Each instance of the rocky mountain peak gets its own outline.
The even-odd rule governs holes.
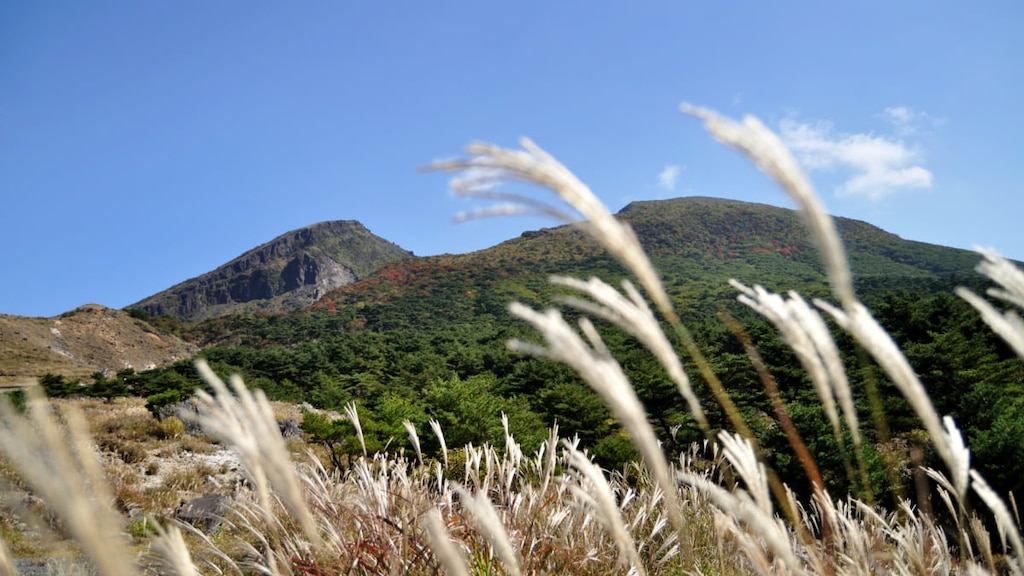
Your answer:
[[[130,306],[153,316],[169,315],[189,321],[195,321],[227,314],[255,310],[276,311],[301,308],[310,305],[325,293],[366,276],[387,263],[412,256],[409,252],[390,242],[374,235],[356,220],[323,222],[288,232],[245,253],[212,271],[182,283]]]

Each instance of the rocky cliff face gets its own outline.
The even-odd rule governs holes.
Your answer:
[[[196,321],[226,314],[257,310],[276,311],[301,308],[312,303],[329,291],[364,277],[385,264],[399,259],[412,257],[411,253],[371,233],[357,221],[329,221],[289,232],[244,254],[211,272],[182,283],[130,306],[154,316],[168,315],[191,321]]]

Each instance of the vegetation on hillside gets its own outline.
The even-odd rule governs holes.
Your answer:
[[[505,341],[529,336],[526,327],[514,322],[504,307],[512,298],[536,306],[548,305],[566,291],[541,282],[536,274],[491,275],[484,265],[432,268],[430,259],[419,259],[346,289],[357,295],[348,304],[304,313],[225,317],[194,328],[195,336],[221,342],[200,354],[223,376],[235,373],[276,400],[310,403],[314,408],[339,411],[349,402],[357,402],[374,446],[388,446],[390,450],[411,449],[402,427],[403,418],[422,426],[431,418],[452,421],[440,390],[473,388],[467,394],[482,406],[467,412],[492,423],[473,439],[501,443],[501,434],[494,424],[502,409],[516,422],[558,424],[563,432],[580,437],[603,466],[617,470],[635,456],[622,432],[596,397],[572,371],[531,358],[508,355]],[[1015,398],[1014,388],[1005,386],[1017,362],[1007,347],[999,345],[966,303],[949,295],[957,280],[919,274],[911,277],[888,276],[865,295],[883,326],[891,327],[913,363],[929,367],[925,381],[942,412],[954,415],[979,447],[1006,450],[993,423],[1007,416],[1000,410],[978,410],[977,382]],[[805,374],[794,367],[795,358],[769,323],[738,303],[723,277],[712,291],[712,276],[686,285],[685,290],[702,295],[674,299],[697,343],[770,454],[773,467],[794,487],[806,485],[800,465],[787,454],[786,440],[765,411],[767,396],[736,334],[723,323],[720,313],[736,318],[754,341],[794,412],[797,429],[824,455],[822,468],[832,490],[845,491],[852,488],[831,431]],[[678,450],[704,436],[657,360],[633,337],[598,326],[607,346],[622,362],[667,450]],[[884,376],[863,362],[861,350],[848,339],[839,343],[845,366],[871,380],[882,401],[872,404],[864,387],[855,390],[862,413],[890,422],[885,428],[867,430],[866,457],[876,479],[908,465],[906,445],[921,426]],[[160,394],[151,400],[156,407],[180,400],[201,384],[189,361],[133,376],[128,385],[140,395]],[[985,457],[980,466],[1002,491],[1017,488],[1009,479],[1020,476],[1019,459]],[[699,383],[694,387],[715,427],[728,427],[727,416],[718,408],[711,390]],[[310,424],[315,437],[349,455],[338,438],[352,436],[344,423],[330,429]],[[528,451],[541,441],[534,428],[512,428]],[[622,268],[615,264],[588,270],[609,278],[621,277]],[[895,493],[911,490],[913,478],[904,474]],[[828,286],[817,280],[811,284],[811,294],[824,294]],[[887,499],[892,482],[883,482],[878,497]],[[428,440],[423,449],[436,457],[439,446]],[[691,373],[697,368],[689,359],[685,364]],[[535,283],[515,284],[530,277]],[[953,345],[963,349],[951,355]]]

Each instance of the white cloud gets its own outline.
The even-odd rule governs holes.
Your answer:
[[[658,177],[659,185],[664,189],[670,191],[674,191],[678,181],[678,177],[681,170],[680,166],[676,165],[668,165],[659,173]]]
[[[884,114],[895,124],[905,124],[911,122],[917,114],[912,109],[902,106],[897,107],[888,107],[884,110]]]
[[[875,202],[901,189],[931,187],[933,178],[932,173],[919,164],[920,154],[901,140],[870,134],[836,134],[831,124],[826,122],[802,123],[790,118],[780,122],[781,137],[793,151],[804,166],[811,170],[837,170],[849,173],[846,180],[835,189],[836,193],[841,196],[859,195]],[[902,117],[910,121],[915,113],[907,108],[888,108],[885,113],[896,122]]]

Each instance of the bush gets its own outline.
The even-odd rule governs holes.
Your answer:
[[[164,483],[166,487],[176,490],[190,492],[196,492],[201,491],[206,477],[216,474],[218,472],[205,464],[199,464],[199,465],[180,468],[172,471],[165,476]]]
[[[157,425],[157,429],[158,437],[162,439],[175,439],[185,433],[185,425],[177,416],[171,416],[159,421]]]
[[[144,461],[148,455],[147,451],[137,443],[129,441],[108,440],[101,443],[101,448],[109,452],[114,454],[124,462],[128,464],[134,464]]]
[[[186,394],[177,390],[168,390],[168,391],[157,393],[147,398],[146,407],[153,415],[157,419],[161,419],[161,409],[180,402],[185,398]]]
[[[76,381],[73,382],[68,380],[62,375],[57,375],[48,373],[39,378],[39,382],[48,397],[55,398],[65,397],[82,393],[82,388],[80,382]]]
[[[5,393],[4,396],[18,412],[24,412],[26,405],[26,394],[24,390],[20,389]]]

